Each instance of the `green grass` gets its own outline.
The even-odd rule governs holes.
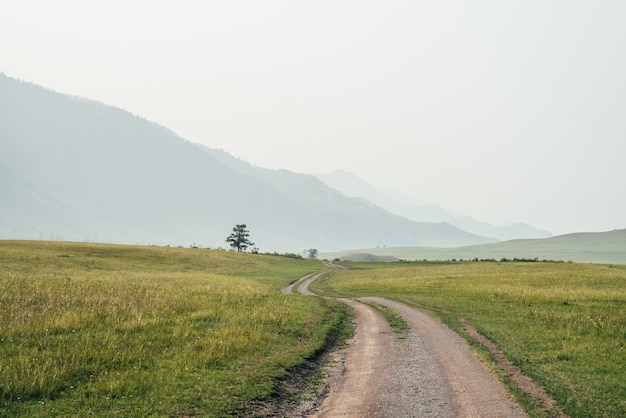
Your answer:
[[[503,350],[509,358],[550,393],[571,417],[613,417],[626,415],[626,273],[626,266],[597,265],[566,263],[465,263],[350,263],[354,270],[334,272],[332,276],[322,277],[315,286],[326,293],[354,297],[377,295],[400,300],[404,298],[420,304],[450,311],[463,316]]]
[[[279,289],[294,279],[322,267],[318,261],[195,249],[166,248],[65,243],[0,241],[0,416],[82,416],[90,414],[113,416],[222,416],[242,411],[251,400],[265,398],[273,393],[276,380],[320,350],[346,313],[342,305],[316,298],[280,294]]]
[[[409,327],[407,323],[397,312],[392,309],[382,305],[375,303],[367,303],[368,306],[370,306],[384,316],[394,333],[396,333],[400,339],[404,339],[406,331],[408,331]]]

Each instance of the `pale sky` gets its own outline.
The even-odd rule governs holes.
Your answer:
[[[188,140],[224,150],[258,166],[318,174],[342,168],[379,187],[392,187],[406,194],[494,224],[525,222],[557,234],[584,231],[599,231],[626,228],[626,1],[561,0],[311,1],[165,1],[3,0],[0,6],[0,72],[59,91],[100,101],[164,125]]]

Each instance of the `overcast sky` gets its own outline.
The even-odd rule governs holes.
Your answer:
[[[342,168],[379,187],[392,187],[406,194],[494,224],[526,222],[557,234],[581,231],[603,231],[626,226],[626,1],[587,0],[331,1],[165,1],[3,0],[0,6],[0,72],[59,91],[105,102],[166,126],[188,140],[223,150],[259,166],[317,174]]]

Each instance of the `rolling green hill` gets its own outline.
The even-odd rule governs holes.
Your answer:
[[[461,259],[465,260],[474,259],[531,259],[584,262],[626,264],[626,229],[596,233],[579,233],[569,234],[543,239],[512,240],[498,243],[450,248],[418,247],[404,247],[365,249],[320,254],[321,257],[351,260],[353,254],[359,254],[361,260],[363,252],[377,256],[389,256],[407,260],[442,260]]]

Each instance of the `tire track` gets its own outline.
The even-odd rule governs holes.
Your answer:
[[[299,285],[308,280],[309,281],[305,288],[303,288],[301,292],[299,288],[299,293],[308,295],[313,295],[313,293],[308,290],[308,285],[316,278],[325,272],[314,272],[293,281],[288,285],[282,288],[281,291],[284,294],[290,294],[293,292],[293,288],[297,285]],[[308,292],[306,293],[302,293],[302,291]]]

